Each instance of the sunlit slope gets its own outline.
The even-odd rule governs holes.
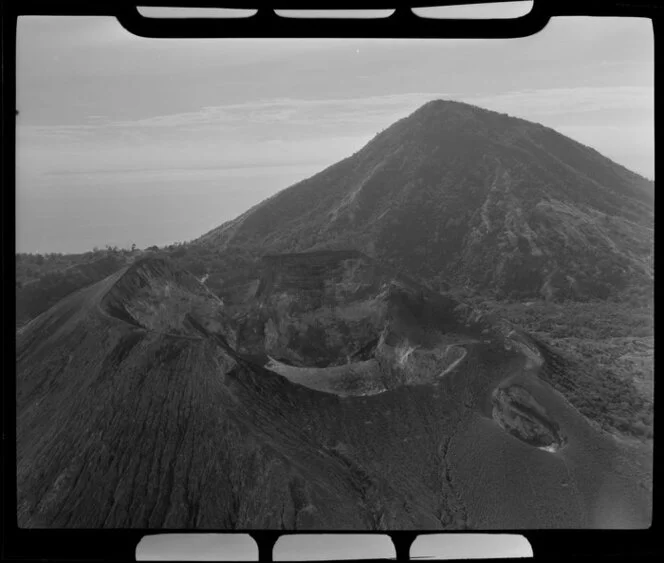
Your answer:
[[[631,527],[648,525],[649,504],[621,459],[632,450],[594,428],[537,375],[543,360],[526,335],[512,333],[452,301],[436,296],[357,255],[326,258],[331,266],[318,262],[319,275],[329,282],[321,289],[312,282],[298,306],[276,307],[300,284],[279,266],[272,269],[271,287],[264,284],[255,308],[249,306],[243,326],[226,316],[223,305],[191,276],[160,260],[147,259],[67,298],[29,324],[17,338],[17,469],[19,525],[29,527],[119,527],[321,529],[433,529],[591,526],[619,510],[618,524]],[[373,344],[361,350],[365,362],[375,358],[382,387],[372,394],[311,389],[255,362],[273,349],[292,359],[290,366],[309,370],[308,360],[319,361],[319,369],[343,367],[352,340]],[[326,300],[331,309],[365,303],[347,329],[352,338],[316,343],[309,353],[291,329]],[[433,353],[451,340],[465,353],[451,369],[438,371],[437,361],[450,368],[450,361]],[[332,323],[343,337],[348,319]],[[416,348],[405,355],[401,353],[406,339]],[[275,325],[266,342],[265,324]],[[260,336],[246,337],[253,327]]]

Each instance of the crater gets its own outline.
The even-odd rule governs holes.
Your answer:
[[[492,398],[492,417],[505,431],[529,445],[550,452],[555,452],[565,445],[566,439],[556,421],[551,418],[541,404],[523,387],[519,385],[513,385],[503,388],[497,388],[494,392]]]
[[[248,303],[246,309],[234,317],[237,322],[237,350],[244,356],[262,361],[263,366],[300,385],[339,395],[370,395],[408,385],[433,385],[465,367],[470,347],[481,340],[480,331],[487,328],[489,321],[474,317],[469,320],[469,308],[461,310],[458,301],[437,293],[397,273],[387,270],[371,259],[356,252],[323,252],[268,256],[263,259],[260,288],[255,299]]]
[[[303,367],[290,365],[274,358],[268,357],[269,361],[264,367],[281,375],[293,382],[312,389],[341,396],[358,396],[379,394],[387,390],[378,363],[373,359],[350,363],[346,365],[322,367]]]

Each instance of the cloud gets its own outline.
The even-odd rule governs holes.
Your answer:
[[[428,101],[435,99],[456,99],[528,119],[538,116],[572,115],[601,111],[654,111],[654,88],[646,86],[608,86],[603,87],[552,88],[511,91],[479,95],[462,92],[421,92],[352,98],[305,99],[281,98],[205,107],[195,111],[162,115],[140,119],[110,121],[101,116],[89,116],[89,124],[74,126],[33,126],[24,128],[24,132],[36,136],[88,137],[95,132],[111,135],[127,132],[142,132],[147,135],[162,134],[167,131],[178,133],[183,130],[194,132],[227,128],[235,134],[237,129],[275,126],[287,128],[302,125],[313,131],[328,125],[386,126],[386,119],[394,120],[407,115]]]
[[[121,170],[207,167],[274,166],[294,164],[331,163],[352,154],[377,133],[432,99],[447,98],[457,99],[568,131],[599,131],[598,127],[604,127],[601,134],[584,135],[584,140],[602,152],[607,146],[619,161],[620,139],[625,130],[638,126],[647,138],[654,106],[654,89],[649,87],[613,86],[520,90],[487,95],[423,92],[354,98],[297,99],[281,98],[205,107],[195,111],[131,120],[112,121],[95,117],[78,126],[19,126],[19,161],[25,166],[47,172],[107,169]]]
[[[488,40],[268,39],[143,39],[126,32],[114,18],[21,17],[17,37],[17,97],[20,110],[17,132],[17,197],[27,193],[32,203],[27,230],[50,244],[59,232],[68,242],[85,238],[85,234],[71,235],[76,215],[87,216],[76,204],[91,194],[111,193],[94,211],[96,219],[110,216],[108,200],[117,196],[118,222],[133,205],[130,195],[144,199],[146,215],[154,216],[151,206],[158,190],[184,193],[162,215],[180,217],[188,209],[192,219],[189,234],[196,235],[198,215],[206,213],[209,225],[243,211],[256,200],[354,153],[380,131],[435,98],[457,99],[545,124],[647,175],[653,168],[653,87],[652,23],[642,18],[554,18],[541,33],[522,39]],[[46,235],[43,217],[54,213],[56,199],[61,202],[61,214]],[[188,202],[194,190],[210,191],[196,206]],[[239,186],[251,185],[251,198],[241,195]]]
[[[152,117],[138,120],[109,122],[109,127],[140,127],[155,128],[179,126],[202,126],[248,124],[263,124],[287,122],[315,126],[323,120],[338,122],[364,122],[371,121],[373,116],[414,109],[429,100],[442,96],[436,93],[409,93],[405,94],[374,96],[355,98],[309,99],[277,98],[243,103],[204,107],[197,111]]]
[[[405,95],[342,99],[307,100],[284,98],[202,108],[198,111],[172,114],[141,119],[113,121],[95,118],[84,125],[50,126],[23,125],[18,128],[17,154],[19,166],[36,174],[108,170],[140,170],[144,169],[257,167],[315,163],[323,167],[351,154],[368,141],[376,132],[409,113],[436,95],[416,93]]]
[[[478,105],[499,111],[505,111],[520,117],[535,116],[548,116],[578,114],[600,111],[639,110],[654,111],[654,88],[646,86],[611,86],[601,87],[588,87],[535,89],[500,93],[499,94],[478,96],[470,95],[463,98]]]

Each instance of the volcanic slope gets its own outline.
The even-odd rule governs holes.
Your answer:
[[[66,298],[22,329],[17,337],[17,451],[18,519],[22,527],[86,527],[334,529],[429,529],[609,526],[638,527],[650,525],[649,499],[633,477],[639,452],[594,428],[537,374],[545,361],[530,338],[415,284],[357,253],[328,253],[268,258],[254,302],[238,320],[226,317],[223,304],[193,277],[162,260],[146,259]],[[368,373],[370,385],[326,372],[364,363],[376,364]],[[307,348],[301,336],[304,325],[314,328],[319,318],[331,336]]]
[[[494,291],[500,297],[605,297],[636,285],[649,289],[652,284],[652,256],[654,217],[654,184],[601,155],[596,151],[541,125],[460,102],[435,100],[383,131],[356,153],[308,179],[282,191],[238,217],[202,236],[197,242],[215,248],[279,253],[354,248],[424,279]]]

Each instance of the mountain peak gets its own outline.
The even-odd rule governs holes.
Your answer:
[[[541,126],[509,115],[480,107],[469,103],[448,99],[438,99],[427,102],[405,119],[405,121],[423,125],[425,128],[433,130],[442,135],[447,131],[466,136],[480,134],[488,136],[495,136],[510,130]]]
[[[477,111],[488,112],[490,111],[468,103],[450,99],[433,99],[423,105],[414,113],[421,112],[459,111]]]
[[[653,226],[653,184],[591,149],[547,127],[460,101],[438,99],[429,101],[407,117],[390,126],[352,156],[262,202],[236,220],[200,237],[199,242],[264,254],[352,248],[430,282],[469,286],[501,296],[536,298],[605,297],[622,291],[629,285],[652,285],[650,260]]]

